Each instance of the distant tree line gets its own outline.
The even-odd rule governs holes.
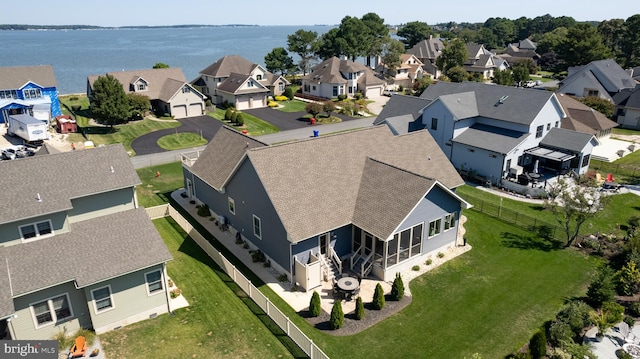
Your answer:
[[[15,24],[0,24],[0,30],[70,30],[93,29],[98,29],[103,28],[99,26],[81,25],[37,25]]]

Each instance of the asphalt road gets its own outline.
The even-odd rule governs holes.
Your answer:
[[[137,156],[146,155],[167,151],[157,145],[157,141],[164,136],[176,133],[189,132],[199,134],[209,141],[222,126],[222,122],[208,116],[198,116],[179,120],[178,121],[182,123],[180,127],[151,132],[137,138],[132,141],[131,146]]]

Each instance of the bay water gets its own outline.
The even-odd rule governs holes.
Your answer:
[[[4,50],[0,57],[0,66],[28,66],[48,64],[53,66],[60,94],[86,93],[86,78],[90,75],[103,75],[109,72],[128,70],[148,69],[158,62],[181,68],[188,82],[195,79],[199,72],[223,56],[232,55],[239,55],[254,63],[264,65],[264,56],[274,48],[281,47],[287,48],[287,36],[302,28],[322,34],[333,27],[320,25],[314,26],[231,26],[172,28],[113,28],[94,30],[4,31],[0,31],[0,45]],[[294,54],[290,54],[297,63],[298,57]]]

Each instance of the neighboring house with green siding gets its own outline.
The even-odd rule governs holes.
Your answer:
[[[94,149],[33,157],[0,163],[0,185],[6,190],[0,201],[0,283],[5,290],[0,293],[0,339],[49,339],[56,333],[66,329],[70,334],[81,328],[91,328],[100,333],[168,312],[166,262],[172,258],[144,209],[138,206],[135,189],[141,182],[122,145],[111,145]]]

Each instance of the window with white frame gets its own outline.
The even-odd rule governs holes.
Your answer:
[[[233,198],[229,197],[228,198],[228,208],[230,213],[235,215],[236,214],[235,209],[235,202]]]
[[[389,267],[421,253],[423,233],[423,223],[404,230],[399,233],[395,233],[392,239],[388,241],[387,248],[386,266]]]
[[[454,212],[455,213],[451,213],[445,216],[444,223],[444,230],[446,231],[450,229],[455,228],[456,220],[456,213]]]
[[[260,239],[261,239],[261,233],[262,235],[261,226],[261,219],[255,215],[253,215],[253,232],[256,237]]]
[[[137,87],[138,91],[144,91],[146,90],[146,86],[145,83],[141,83],[143,82],[139,83],[138,83]]]
[[[191,88],[188,86],[184,86],[182,89],[182,93],[189,93],[191,92]]]
[[[100,313],[107,311],[114,308],[114,304],[113,300],[110,286],[105,286],[91,291],[93,299],[95,312]]]
[[[40,89],[26,89],[24,90],[23,91],[23,95],[25,99],[35,99],[43,97]]]
[[[437,235],[440,234],[441,230],[441,224],[442,220],[440,217],[439,219],[432,221],[429,224],[429,233],[428,237],[432,237]]]
[[[67,293],[44,300],[30,305],[36,327],[38,328],[64,320],[72,317],[73,315],[70,305],[68,294]]]
[[[53,235],[52,224],[50,220],[45,220],[47,221],[43,221],[20,226],[19,229],[23,242],[28,241],[40,239],[42,237]]]
[[[536,133],[536,138],[538,138],[542,137],[543,133],[544,127],[543,125],[539,125],[541,126],[537,126]]]
[[[160,269],[155,271],[146,273],[145,277],[148,293],[149,295],[162,292],[164,288],[162,281],[162,273]]]
[[[284,91],[284,83],[280,82],[278,84],[278,91],[280,92]]]

